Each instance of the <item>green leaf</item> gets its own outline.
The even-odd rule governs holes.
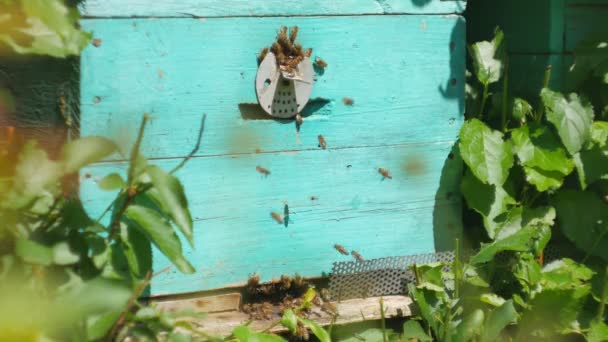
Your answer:
[[[407,340],[412,339],[416,339],[423,342],[426,341],[432,341],[432,339],[423,329],[418,321],[413,320],[409,320],[404,323],[403,328],[403,338]]]
[[[73,264],[79,261],[80,259],[79,255],[73,252],[67,242],[60,242],[53,246],[52,250],[53,256],[53,262],[58,265],[68,265]]]
[[[499,53],[504,37],[502,31],[496,30],[494,39],[490,42],[486,41],[482,41],[474,44],[469,47],[469,51],[472,57],[475,74],[478,80],[483,84],[488,84],[496,82],[500,79],[503,67],[500,54]]]
[[[77,320],[94,315],[122,311],[125,307],[131,295],[131,289],[127,287],[120,281],[116,281],[100,278],[97,278],[83,283],[79,286],[73,286],[68,290],[56,297],[55,302],[57,307],[63,307],[61,315],[67,318]]]
[[[310,329],[312,332],[320,342],[331,342],[331,340],[328,332],[315,322],[304,318],[300,318],[300,322],[306,327]]]
[[[118,319],[122,311],[117,311],[113,312],[88,316],[86,319],[86,331],[87,337],[89,341],[94,341],[103,339]]]
[[[470,341],[475,340],[474,337],[479,335],[481,332],[483,324],[485,317],[484,313],[481,309],[477,309],[473,311],[473,312],[466,316],[460,325],[458,325],[454,339],[455,342],[466,342]]]
[[[545,288],[566,289],[576,289],[587,283],[592,279],[594,272],[583,264],[579,264],[572,260],[567,258],[553,261],[545,266],[542,271],[543,280]]]
[[[98,185],[102,190],[111,191],[119,189],[124,188],[126,187],[126,183],[121,176],[117,173],[112,173],[107,175],[100,180],[98,181]]]
[[[267,334],[263,333],[257,333],[253,331],[247,326],[239,326],[233,330],[233,334],[239,342],[285,342],[286,340],[276,335]]]
[[[506,302],[506,300],[499,296],[493,293],[485,293],[480,296],[480,298],[481,302],[497,307],[501,306],[502,305]]]
[[[509,207],[516,204],[516,201],[501,187],[483,184],[470,172],[466,172],[461,182],[461,191],[469,207],[483,216],[484,225],[489,237],[494,239],[497,231],[500,227],[500,223],[494,221],[498,216],[508,211]]]
[[[495,219],[499,224],[497,230],[496,240],[501,240],[519,231],[522,227],[529,226],[545,225],[546,226],[553,226],[556,215],[554,207],[545,207],[531,208],[520,206],[512,209],[505,214]]]
[[[501,331],[508,325],[516,322],[518,317],[517,313],[513,305],[513,300],[508,300],[503,304],[499,307],[489,312],[485,321],[483,332],[480,341],[496,341],[499,336]]]
[[[511,142],[503,140],[503,135],[501,132],[492,130],[482,122],[476,119],[472,119],[464,123],[460,133],[460,141],[459,146],[462,157],[466,164],[479,180],[486,184],[501,186],[507,179],[509,171],[513,164],[513,154]]]
[[[154,186],[153,190],[157,190],[148,193],[148,196],[159,205],[163,212],[171,218],[179,228],[191,245],[193,245],[193,222],[188,207],[188,203],[181,182],[174,176],[165,172],[158,167],[154,166],[147,167],[147,173],[150,177]]]
[[[11,113],[16,111],[16,106],[14,98],[12,94],[9,89],[4,87],[0,87],[0,113]]]
[[[536,168],[532,168],[524,167],[524,171],[526,175],[526,181],[531,184],[535,186],[539,192],[542,192],[559,188],[563,183],[564,175],[556,171],[546,171]]]
[[[518,280],[524,290],[523,292],[529,295],[533,288],[535,288],[541,280],[542,276],[541,267],[537,259],[530,253],[525,253],[520,256],[515,266],[514,275]]]
[[[148,306],[147,306],[138,310],[135,314],[135,319],[140,321],[144,321],[156,319],[159,317],[159,313],[155,308]]]
[[[550,184],[559,184],[555,187],[559,187],[563,181],[564,177],[571,173],[573,169],[573,163],[567,155],[565,150],[562,148],[557,136],[546,127],[534,124],[530,124],[517,129],[512,132],[512,139],[514,143],[514,148],[518,157],[526,172],[527,180],[537,187],[541,191],[547,190],[546,180],[539,181],[540,175],[553,178]]]
[[[608,122],[602,121],[596,121],[592,123],[590,134],[592,143],[602,148],[608,146]]]
[[[513,104],[513,117],[519,122],[525,122],[527,117],[532,115],[533,108],[532,107],[528,102],[520,98],[515,98]]]
[[[408,286],[408,293],[417,305],[421,315],[424,320],[436,335],[439,331],[440,325],[436,319],[441,313],[442,308],[445,308],[443,302],[445,298],[445,293],[441,293],[424,289],[418,289],[415,284],[409,283]]]
[[[62,58],[72,55],[77,55],[87,44],[90,38],[90,34],[79,30],[77,26],[79,15],[77,8],[70,8],[61,0],[23,0],[17,1],[0,2],[0,12],[12,25],[11,30],[3,30],[0,34],[0,43],[4,43],[20,54],[39,54]]]
[[[24,238],[16,239],[15,248],[15,254],[28,263],[44,265],[45,266],[51,265],[53,261],[53,249],[28,239]]]
[[[417,288],[424,288],[433,291],[442,292],[446,289],[442,279],[442,270],[445,264],[438,262],[435,263],[426,264],[424,265],[412,266],[411,269],[415,268],[417,269],[418,279],[417,278],[418,283]]]
[[[564,235],[583,251],[600,257],[608,262],[608,206],[594,193],[586,191],[562,190],[552,200],[553,204],[556,208],[558,224]]]
[[[168,337],[168,341],[171,342],[188,342],[192,341],[192,336],[174,332],[171,332]]]
[[[297,317],[293,311],[294,310],[288,309],[284,311],[281,321],[281,324],[286,328],[293,334],[296,330],[297,326]]]
[[[91,137],[84,137],[68,143],[62,148],[62,157],[64,168],[66,173],[70,173],[78,171],[83,167],[102,160],[111,155],[117,151],[117,146],[111,141],[102,137],[93,136]]]
[[[582,150],[574,155],[574,163],[576,167],[579,181],[583,190],[596,181],[601,179],[608,174],[608,151],[605,151],[594,145],[590,150]]]
[[[133,205],[128,207],[124,214],[127,218],[136,224],[136,227],[149,236],[153,243],[159,248],[162,253],[166,255],[181,272],[186,273],[195,273],[195,268],[183,257],[181,243],[170,224],[160,215],[155,211],[151,209],[136,205]]]
[[[590,129],[594,114],[591,105],[583,105],[575,94],[571,94],[568,100],[561,94],[545,88],[541,92],[541,97],[546,108],[548,121],[552,123],[557,129],[559,135],[568,152],[572,155],[580,151],[580,150],[590,137]]]
[[[483,244],[479,252],[470,259],[471,264],[475,264],[484,263],[492,260],[497,253],[505,251],[517,251],[521,252],[528,251],[533,249],[535,240],[544,239],[545,235],[550,234],[549,228],[542,226],[538,227],[528,226],[523,228],[514,234],[502,239],[489,244]]]
[[[604,342],[608,340],[608,326],[604,322],[598,321],[593,321],[590,325],[589,331],[587,335],[587,342]]]
[[[152,250],[150,242],[145,234],[139,230],[131,226],[121,223],[120,226],[120,241],[131,272],[135,276],[140,279],[143,279],[147,273],[152,271]]]

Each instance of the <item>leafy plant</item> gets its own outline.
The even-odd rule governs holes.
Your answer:
[[[504,34],[498,29],[493,40],[474,44],[469,49],[472,59],[474,81],[468,85],[467,120],[460,131],[459,149],[466,166],[461,185],[461,191],[468,207],[480,217],[485,233],[479,250],[465,263],[460,263],[459,255],[446,273],[441,263],[413,267],[418,283],[409,285],[409,293],[418,305],[424,328],[415,321],[408,322],[408,336],[424,340],[427,335],[441,341],[486,341],[512,338],[516,340],[544,339],[553,340],[570,335],[583,336],[589,340],[608,339],[605,321],[606,280],[604,266],[608,259],[608,207],[606,203],[608,172],[608,122],[594,121],[595,111],[587,97],[574,94],[565,95],[547,88],[550,76],[549,67],[542,92],[530,103],[538,103],[536,109],[525,99],[510,96],[508,89],[508,62],[504,49]],[[558,241],[564,237],[579,248],[583,257],[579,261],[563,258],[544,264],[544,249],[550,241]],[[585,67],[591,77],[603,76],[607,50],[603,50],[603,57],[594,54]],[[498,117],[488,113],[501,113]]]

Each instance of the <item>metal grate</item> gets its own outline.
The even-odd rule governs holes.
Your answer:
[[[390,257],[366,260],[361,262],[357,261],[337,262],[333,264],[329,287],[331,297],[335,300],[341,300],[391,295],[403,294],[408,283],[415,281],[415,277],[409,267],[415,264],[421,265],[436,262],[442,262],[448,264],[454,262],[454,251],[449,251],[442,252],[405,256]],[[545,264],[561,257],[556,248],[548,245],[544,252]],[[473,250],[463,254],[463,258],[473,254]],[[446,265],[444,271],[449,271],[449,265]],[[498,254],[496,258],[500,258],[504,255]]]

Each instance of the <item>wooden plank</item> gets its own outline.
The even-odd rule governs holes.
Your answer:
[[[608,18],[608,0],[576,1],[568,0],[565,16],[566,27],[565,48],[568,51],[574,51],[579,43],[590,34],[607,32],[606,23],[606,18]]]
[[[197,271],[194,275],[179,274],[174,268],[154,278],[151,284],[151,295],[183,293],[245,284],[249,274],[259,273],[264,282],[281,275],[298,273],[307,277],[317,277],[330,270],[334,261],[349,260],[332,249],[335,242],[356,250],[367,258],[434,252],[434,237],[461,231],[459,186],[460,160],[447,158],[453,142],[427,144],[271,153],[193,158],[178,174],[185,187],[194,221],[194,249],[184,245],[186,257],[192,261]],[[100,194],[94,181],[111,172],[124,172],[125,163],[106,163],[89,168],[90,178],[83,177],[81,187],[82,202],[94,218],[111,202],[113,193]],[[289,204],[291,221],[287,228],[271,219],[270,212],[282,213],[284,200]],[[154,250],[154,270],[161,270],[170,265],[169,260]],[[383,180],[377,170],[380,166],[392,171],[393,179]],[[180,160],[162,160],[154,162],[167,170]],[[256,164],[271,169],[272,175],[265,177],[255,171]]]
[[[212,313],[236,311],[240,310],[241,298],[242,297],[240,293],[230,293],[222,295],[203,297],[198,297],[182,299],[171,300],[153,301],[157,306],[167,311],[177,311],[190,309],[202,313]]]
[[[85,16],[94,17],[193,17],[258,16],[295,16],[328,15],[386,14],[433,14],[460,13],[464,11],[467,1],[449,0],[342,0],[338,1],[316,0],[301,1],[297,0],[208,0],[204,1],[194,0],[173,0],[151,3],[146,0],[88,0],[82,7],[82,12]]]
[[[465,30],[464,20],[457,16],[342,16],[336,17],[277,18],[149,19],[118,20],[106,19],[83,20],[81,25],[103,41],[100,47],[86,49],[82,56],[82,134],[117,137],[118,132],[127,131],[134,135],[144,112],[150,112],[155,118],[145,134],[144,154],[156,158],[186,156],[196,140],[201,114],[208,113],[207,129],[200,155],[251,153],[258,149],[265,151],[303,150],[316,148],[318,134],[326,136],[329,147],[336,148],[452,140],[457,136],[464,110]],[[253,119],[239,111],[243,106],[256,108],[254,81],[257,68],[256,55],[262,47],[270,45],[280,25],[299,25],[302,45],[314,48],[313,55],[320,56],[329,63],[323,75],[318,74],[311,98],[322,98],[330,102],[306,118],[300,134],[296,136],[293,122]],[[346,106],[341,102],[344,97],[354,98],[354,106]]]
[[[339,314],[335,320],[334,324],[339,325],[381,319],[379,301],[380,297],[371,297],[363,299],[355,299],[332,303],[336,307]],[[194,325],[202,332],[215,336],[226,336],[231,334],[233,329],[249,321],[249,315],[238,311],[230,312],[210,314],[203,319],[194,321]],[[413,313],[413,302],[409,297],[405,296],[396,295],[383,297],[386,318],[403,317],[410,317]],[[317,307],[313,307],[309,318],[313,320],[322,326],[327,326],[332,324],[334,317],[326,312]],[[261,331],[270,327],[276,321],[272,320],[253,320],[249,326],[255,331]],[[285,331],[285,328],[279,325],[269,330],[276,333]],[[281,319],[277,315],[276,320]],[[278,307],[275,311],[279,311]]]

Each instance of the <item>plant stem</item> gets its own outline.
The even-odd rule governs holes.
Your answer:
[[[601,301],[598,309],[597,320],[599,322],[603,322],[605,310],[606,302],[607,301],[606,294],[608,290],[608,265],[605,270],[604,280],[602,290],[601,297]]]
[[[417,286],[420,285],[420,281],[419,272],[416,264],[415,262],[412,266],[415,278],[416,284]]]
[[[140,296],[143,291],[148,285],[152,278],[152,272],[147,272],[146,276],[142,282],[137,286],[131,295],[124,310],[121,313],[118,319],[110,331],[108,335],[108,341],[112,341],[119,329],[124,323],[126,315],[131,309],[134,305],[135,302]]]
[[[460,247],[459,240],[457,237],[455,240],[455,252],[453,268],[454,278],[454,296],[455,298],[459,298],[460,277],[461,273],[460,262]]]
[[[508,101],[508,69],[509,65],[508,63],[508,59],[505,55],[504,74],[503,83],[502,112],[501,114],[502,118],[501,122],[502,126],[502,131],[505,132],[506,128],[507,109],[509,108],[507,107]]]
[[[173,174],[185,165],[187,161],[193,157],[195,153],[199,150],[201,143],[205,126],[206,117],[206,113],[202,115],[200,130],[199,128],[199,133],[196,144],[192,151],[175,167],[168,173]]]
[[[133,184],[135,173],[135,169],[136,163],[140,153],[140,148],[144,133],[146,123],[150,118],[148,113],[145,113],[141,122],[137,138],[135,143],[131,151],[129,170],[128,172],[127,187],[131,186]]]
[[[543,88],[547,88],[549,85],[549,84],[551,77],[552,66],[550,65],[549,64],[546,68],[544,76],[543,84]]]
[[[381,297],[379,301],[380,307],[381,321],[381,325],[383,340],[383,342],[387,342],[386,325],[385,321],[384,304],[383,297]]]
[[[489,87],[489,83],[485,83],[484,86],[483,90],[482,101],[480,107],[479,115],[479,119],[482,119],[485,105],[487,100]]]

